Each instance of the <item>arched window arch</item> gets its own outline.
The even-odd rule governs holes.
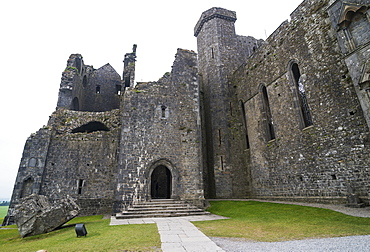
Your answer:
[[[271,111],[269,101],[267,90],[266,86],[261,84],[260,89],[262,100],[262,114],[265,128],[266,136],[266,140],[269,141],[275,139],[275,131],[273,123]]]
[[[312,119],[310,110],[308,105],[305,88],[304,84],[305,80],[305,76],[301,75],[299,67],[297,63],[293,61],[290,65],[290,70],[291,76],[293,80],[294,90],[295,95],[296,93],[296,101],[299,112],[300,118],[301,128],[305,128],[312,125]]]
[[[247,121],[247,115],[245,109],[244,103],[241,99],[240,101],[240,105],[242,117],[243,129],[244,135],[245,133],[246,148],[249,149],[250,147],[248,132]]]
[[[79,111],[79,100],[76,96],[72,101],[72,110],[77,111]]]
[[[73,133],[89,133],[99,131],[109,131],[109,129],[107,126],[100,122],[94,121],[92,121],[88,123],[76,128],[71,131]]]

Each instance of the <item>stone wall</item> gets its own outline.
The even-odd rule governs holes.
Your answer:
[[[158,82],[138,83],[136,87],[127,89],[124,95],[122,129],[119,162],[119,170],[117,176],[117,189],[115,199],[115,212],[120,211],[133,202],[149,200],[153,195],[151,188],[152,173],[158,166],[165,166],[171,173],[171,191],[169,197],[193,202],[198,205],[202,205],[204,199],[203,192],[201,156],[199,102],[199,90],[197,76],[198,71],[196,61],[196,56],[195,52],[178,49],[171,73],[166,73]]]
[[[19,204],[20,200],[32,194],[39,194],[41,190],[42,184],[42,178],[44,173],[45,165],[47,157],[48,147],[50,142],[51,134],[51,129],[48,127],[44,127],[37,132],[31,135],[27,140],[25,144],[17,175],[7,216],[4,220],[4,223],[7,223],[9,218],[10,223],[13,222],[12,218],[15,205]]]
[[[122,88],[121,78],[109,63],[97,69],[95,69],[91,66],[84,64],[81,54],[72,54],[67,61],[67,66],[62,75],[58,98],[57,108],[65,108],[80,111],[101,112],[119,108],[120,102],[120,96]]]
[[[327,12],[328,1],[304,1],[295,11],[290,22],[285,22],[276,30],[250,59],[235,72],[231,83],[235,88],[235,95],[244,105],[247,131],[250,147],[245,150],[252,183],[251,197],[313,201],[344,202],[349,190],[353,189],[367,203],[369,188],[369,131],[349,72],[344,60]],[[306,125],[303,116],[299,84],[304,86],[305,97],[312,120],[312,125]],[[232,125],[236,131],[243,132],[242,109],[235,99],[234,104],[235,112],[235,121]],[[271,139],[267,131],[268,114],[263,95],[263,86],[266,87],[271,116],[275,136]]]
[[[243,152],[235,152],[232,146],[235,142],[239,142],[241,138],[235,138],[231,135],[230,126],[231,116],[233,112],[231,106],[233,88],[229,85],[228,80],[231,75],[263,42],[250,37],[239,36],[235,34],[234,22],[236,21],[236,13],[222,8],[212,8],[203,12],[194,30],[194,34],[197,38],[199,70],[201,76],[202,114],[204,160],[206,193],[207,197],[227,198],[238,197],[243,198],[248,194],[249,186],[245,165],[243,161]]]
[[[114,189],[115,177],[117,170],[117,149],[119,144],[119,140],[121,120],[121,114],[119,110],[114,110],[107,112],[84,112],[60,109],[53,113],[48,123],[52,129],[52,137],[49,147],[41,194],[45,195],[52,199],[56,199],[61,198],[65,195],[69,195],[77,199],[77,203],[82,205],[81,214],[88,214],[109,213],[107,203],[108,202],[112,203]]]

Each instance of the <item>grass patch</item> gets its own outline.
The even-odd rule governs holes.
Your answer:
[[[113,226],[109,226],[110,219],[103,220],[101,216],[90,216],[88,217],[79,217],[75,218],[66,224],[61,228],[50,233],[23,238],[20,237],[17,229],[4,230],[0,229],[0,251],[35,251],[43,249],[50,251],[154,251],[161,247],[159,235],[155,224],[125,225]],[[75,227],[75,223],[84,223],[88,233],[86,237],[76,238]],[[16,225],[7,227],[16,228]]]
[[[366,235],[370,234],[370,218],[354,217],[326,209],[293,205],[250,201],[212,201],[211,206],[208,210],[209,212],[231,218],[226,220],[196,222],[192,223],[208,236],[217,237],[231,237],[244,238],[249,240],[266,242],[292,240],[311,238],[335,237],[357,235]]]
[[[8,208],[8,206],[0,206],[0,218],[4,218],[7,214]]]

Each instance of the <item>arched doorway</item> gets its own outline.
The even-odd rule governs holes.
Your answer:
[[[163,165],[158,165],[153,171],[151,175],[151,198],[154,199],[170,199],[171,197],[172,183],[172,176],[170,171],[167,167]]]

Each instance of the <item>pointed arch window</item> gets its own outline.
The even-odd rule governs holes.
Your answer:
[[[262,106],[262,110],[263,120],[265,125],[266,139],[267,141],[274,140],[275,138],[275,131],[273,123],[271,111],[269,101],[267,90],[266,86],[262,85],[261,86]]]
[[[307,101],[306,93],[304,84],[305,78],[301,75],[300,70],[297,63],[293,63],[292,62],[290,71],[293,78],[295,92],[297,97],[298,108],[300,116],[301,128],[305,128],[310,126],[313,124],[311,114]]]

